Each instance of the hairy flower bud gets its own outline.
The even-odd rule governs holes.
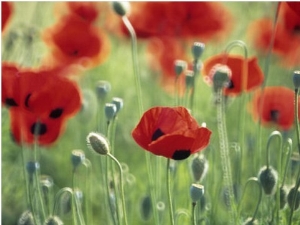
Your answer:
[[[109,144],[107,139],[101,134],[93,132],[90,132],[87,137],[87,144],[90,149],[95,152],[102,155],[105,155],[109,153]]]
[[[49,219],[48,217],[44,223],[44,225],[63,225],[63,223],[59,217],[55,216],[50,216]]]
[[[204,155],[202,154],[198,154],[200,155],[195,155],[193,159],[192,158],[191,169],[192,173],[194,180],[194,181],[199,182],[204,178],[207,172],[208,168],[208,162]]]
[[[300,203],[300,193],[299,188],[297,191],[295,187],[293,187],[289,192],[287,198],[288,205],[291,209],[293,208],[295,210],[299,209]]]
[[[258,177],[259,180],[266,195],[273,195],[276,191],[276,187],[278,179],[278,175],[276,171],[276,170],[271,167],[264,166],[259,172]]]

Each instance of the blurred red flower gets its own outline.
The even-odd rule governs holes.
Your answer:
[[[99,15],[98,2],[83,2],[79,1],[77,2],[67,2],[69,10],[73,13],[78,16],[84,20],[90,22],[90,23],[95,22]]]
[[[85,67],[93,67],[103,63],[108,56],[110,49],[110,44],[109,40],[104,32],[99,28],[94,26],[87,21],[83,20],[77,16],[71,14],[61,18],[59,22],[54,26],[45,30],[44,33],[44,39],[46,43],[50,46],[51,50],[51,56],[45,59],[49,65],[49,61],[56,65],[77,64],[81,65]]]
[[[27,143],[32,144],[34,140],[34,135],[33,130],[34,124],[42,124],[43,131],[38,132],[38,140],[40,145],[45,145],[50,144],[57,139],[67,119],[75,114],[81,107],[81,95],[80,90],[77,84],[66,77],[65,73],[72,71],[67,68],[56,68],[24,69],[12,64],[2,63],[2,104],[9,106],[11,121],[11,127],[14,139],[19,143],[24,140]]]
[[[8,2],[2,1],[1,4],[1,28],[2,32],[3,32],[7,25],[9,20],[10,19],[13,12],[13,4],[12,2]]]
[[[286,130],[290,129],[294,122],[294,91],[286,87],[280,86],[274,86],[270,87],[266,87],[263,92],[259,91],[255,92],[251,103],[252,109],[252,114],[254,119],[257,120],[260,118],[263,125],[267,126],[272,124],[275,125],[281,129]],[[298,115],[300,118],[300,110]],[[300,104],[297,106],[300,107]]]
[[[210,85],[212,81],[211,73],[214,66],[218,64],[227,65],[231,71],[231,75],[229,85],[224,91],[224,95],[237,95],[243,92],[243,79],[247,78],[246,79],[247,83],[245,86],[245,91],[250,91],[258,87],[263,83],[264,77],[263,73],[257,62],[257,58],[255,57],[248,58],[247,61],[244,57],[237,55],[218,54],[218,55],[213,56],[204,61],[202,69],[202,73],[206,82]],[[247,77],[243,77],[243,70],[244,62],[248,70]]]
[[[300,64],[300,37],[299,33],[300,27],[300,10],[297,14],[297,6],[299,9],[299,4],[289,4],[285,2],[281,2],[279,7],[277,23],[275,29],[275,34],[274,32],[273,23],[271,19],[266,18],[255,21],[250,24],[248,32],[251,40],[255,48],[266,54],[269,50],[272,38],[272,35],[274,35],[274,43],[273,47],[272,52],[282,60],[282,66],[292,67]]]
[[[211,37],[219,38],[224,34],[228,33],[233,21],[232,22],[232,17],[228,10],[220,3],[214,2],[131,2],[130,13],[128,17],[136,32],[138,37],[143,38],[147,38],[155,36],[167,36],[185,38],[201,37],[203,41],[213,38]],[[123,27],[124,32],[126,32],[125,27]]]
[[[133,129],[132,135],[137,144],[146,150],[151,152],[156,155],[162,156],[176,160],[180,160],[188,158],[190,155],[200,151],[208,145],[210,139],[211,131],[204,127],[200,127],[185,107],[154,107],[145,112],[137,126]]]

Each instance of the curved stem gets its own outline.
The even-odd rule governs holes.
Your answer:
[[[270,155],[269,151],[271,142],[272,142],[273,138],[278,137],[280,142],[280,152],[281,154],[282,144],[282,136],[280,132],[278,131],[273,131],[270,135],[268,139],[267,145],[266,158],[267,162],[266,163],[268,169],[270,165],[270,158],[269,154]],[[280,171],[278,167],[278,169],[280,175]],[[280,158],[281,160],[281,157]],[[280,166],[280,163],[279,164]]]
[[[292,141],[289,137],[287,140],[288,148],[288,155],[286,159],[285,167],[284,172],[282,178],[283,176],[282,180],[282,184],[281,187],[283,187],[285,182],[286,176],[288,170],[288,166],[289,164],[290,158],[292,151]]]
[[[168,195],[169,207],[170,217],[171,225],[172,225],[176,224],[174,222],[174,216],[172,200],[171,195],[171,187],[170,170],[170,165],[171,159],[168,158],[167,161],[167,191]]]
[[[122,206],[123,210],[124,218],[125,225],[128,225],[127,218],[126,209],[124,193],[124,185],[122,167],[118,160],[112,155],[109,153],[106,155],[109,156],[117,165],[119,169],[120,177],[120,188],[121,192]]]

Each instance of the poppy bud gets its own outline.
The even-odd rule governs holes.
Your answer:
[[[175,60],[175,72],[177,76],[181,75],[187,68],[187,62],[182,60]]]
[[[189,88],[193,87],[194,79],[194,72],[189,70],[187,71],[186,71],[185,75],[185,79],[186,87]]]
[[[119,1],[116,1],[112,3],[112,6],[114,10],[117,14],[121,16],[126,16],[124,15],[128,14],[130,7],[130,6],[129,2],[121,1],[123,2]]]
[[[91,131],[87,137],[87,144],[89,148],[99,154],[104,155],[108,154],[109,152],[109,144],[107,139],[102,135],[98,133],[92,132]]]
[[[116,105],[116,113],[118,113],[123,107],[123,99],[116,97],[115,96],[112,100],[112,103]]]
[[[105,114],[108,121],[112,120],[115,116],[117,112],[117,108],[115,104],[110,103],[106,103],[105,106]]]
[[[98,81],[96,85],[96,93],[98,98],[100,99],[104,99],[109,91],[111,90],[111,86],[109,82],[105,81],[100,80],[102,81]]]
[[[294,71],[293,78],[293,82],[296,89],[297,87],[297,90],[300,86],[300,70],[296,71]]]
[[[278,179],[278,175],[276,171],[271,167],[264,166],[259,172],[258,177],[259,180],[261,184],[266,195],[271,195],[275,193]]]
[[[195,60],[198,60],[201,56],[205,48],[205,44],[200,42],[194,42],[193,46],[192,47],[192,53]]]
[[[297,191],[294,186],[289,192],[287,198],[287,202],[290,208],[296,210],[299,208],[300,202],[300,193],[299,188]]]
[[[18,225],[33,225],[35,224],[34,221],[32,213],[30,211],[26,210],[25,213],[24,211],[18,221]]]
[[[257,225],[258,223],[258,221],[251,217],[247,218],[246,221],[242,224],[245,225]]]
[[[190,188],[190,195],[193,203],[195,203],[199,201],[202,197],[204,194],[204,186],[199,184],[192,184]]]
[[[49,219],[48,217],[44,223],[44,225],[63,225],[63,223],[59,217],[55,216],[50,216]]]
[[[204,155],[202,154],[198,154],[200,155],[195,155],[195,156],[192,161],[191,166],[191,168],[194,180],[198,182],[200,182],[205,176],[207,172],[208,168],[208,162]]]
[[[212,77],[214,89],[216,91],[229,85],[231,75],[231,71],[228,66],[224,65],[221,65],[219,64],[215,66],[212,69],[211,74],[212,72]]]
[[[141,213],[142,219],[146,221],[149,220],[152,213],[151,197],[147,195],[148,196],[143,197],[142,201],[141,202]]]
[[[71,160],[74,168],[75,168],[80,165],[83,160],[85,159],[85,155],[83,151],[78,149],[77,151],[77,149],[72,151]]]

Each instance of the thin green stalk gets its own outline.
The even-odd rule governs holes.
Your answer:
[[[85,225],[85,222],[83,217],[82,212],[81,206],[77,196],[76,195],[76,187],[75,182],[76,168],[73,169],[72,178],[72,182],[73,194],[74,192],[73,196],[75,204],[76,214],[77,217],[79,221],[79,225]]]
[[[193,202],[192,205],[192,218],[191,216],[192,220],[192,225],[197,225],[196,215],[195,212],[196,206],[196,202]]]
[[[109,156],[117,165],[119,170],[120,176],[120,188],[121,192],[122,206],[123,210],[124,220],[125,225],[128,225],[127,218],[126,209],[124,193],[124,185],[122,167],[118,160],[112,155],[109,153],[106,155]]]
[[[172,202],[171,191],[171,186],[170,169],[170,165],[171,159],[168,158],[167,161],[167,189],[169,205],[169,209],[171,225],[175,225],[174,218],[173,206]]]
[[[123,22],[130,34],[131,38],[132,57],[135,80],[135,85],[137,94],[138,104],[139,113],[139,117],[141,117],[143,110],[142,95],[140,77],[139,66],[137,50],[137,39],[135,31],[130,22],[126,16],[122,16],[122,18]],[[145,157],[148,177],[150,188],[151,201],[152,205],[155,223],[155,224],[159,224],[159,219],[158,214],[156,208],[156,199],[153,188],[154,187],[154,183],[152,168],[150,161],[150,155],[149,153],[145,151]]]
[[[299,89],[297,88],[295,88],[294,99],[294,114],[295,120],[294,118],[295,123],[297,140],[297,146],[299,154],[300,154],[300,131],[298,113],[299,113],[298,104],[299,102],[298,97]],[[294,211],[294,205],[296,201],[297,195],[298,195],[297,190],[299,189],[300,183],[300,166],[298,172],[298,173],[295,186],[295,192],[293,198],[293,203],[291,209],[289,221],[289,225],[291,225],[292,221],[292,219]]]
[[[222,94],[222,90],[223,89],[219,88],[217,94],[218,103],[217,106],[217,122],[219,138],[220,146],[221,163],[222,163],[223,176],[224,184],[225,188],[228,188],[228,199],[230,219],[230,224],[237,224],[237,211],[236,209],[234,195],[232,177],[231,166],[230,162],[229,149],[226,124],[225,115],[225,109],[224,100]]]
[[[84,159],[83,164],[86,168],[86,188],[87,196],[89,196],[85,198],[85,202],[86,206],[85,211],[87,224],[93,224],[92,220],[92,216],[90,215],[92,211],[91,203],[91,199],[90,197],[92,193],[91,192],[91,180],[92,182],[91,175],[91,163],[88,159]]]

